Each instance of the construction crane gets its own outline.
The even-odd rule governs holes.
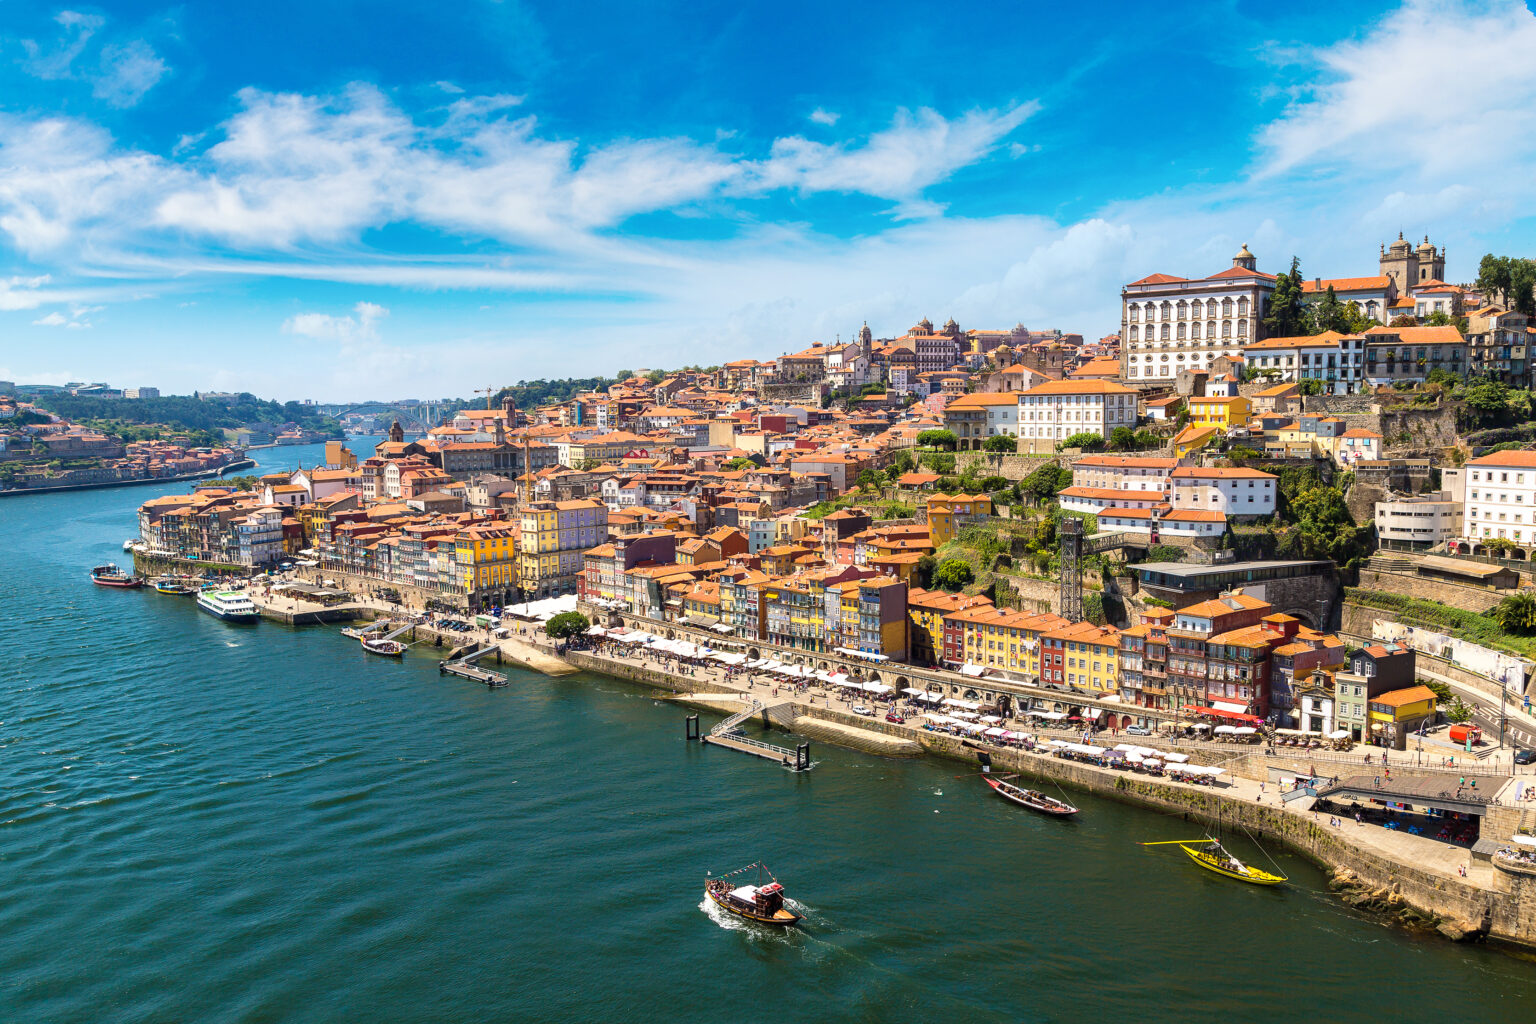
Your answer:
[[[486,407],[489,411],[492,407],[492,396],[508,389],[504,387],[491,388],[473,389],[473,393],[486,395]]]

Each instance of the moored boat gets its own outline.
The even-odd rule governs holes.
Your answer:
[[[259,610],[253,601],[245,594],[237,591],[204,589],[197,594],[197,604],[199,608],[225,621],[234,622],[255,622],[259,617]]]
[[[127,589],[143,587],[145,581],[140,577],[129,575],[116,565],[110,563],[94,567],[91,571],[91,578],[94,583],[101,586]]]
[[[196,593],[196,588],[180,578],[174,577],[162,577],[154,581],[153,585],[155,590],[159,593],[176,596],[190,596]]]
[[[1005,778],[983,775],[983,781],[999,795],[1010,801],[1040,813],[1056,817],[1069,817],[1078,813],[1078,808],[1066,802],[1049,796],[1040,792],[1015,785]]]
[[[802,918],[784,907],[785,890],[760,862],[719,877],[706,876],[705,894],[715,904],[733,915],[759,923],[779,927],[788,927],[797,924]],[[756,871],[756,883],[745,883],[739,876]]]
[[[397,641],[364,637],[361,641],[362,648],[369,653],[391,657],[402,657],[407,646]]]
[[[1199,866],[1222,876],[1260,886],[1273,886],[1287,881],[1286,876],[1269,872],[1243,863],[1223,847],[1218,840],[1209,836],[1202,840],[1174,841],[1143,843],[1144,846],[1167,845],[1177,845]]]

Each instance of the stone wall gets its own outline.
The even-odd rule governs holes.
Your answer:
[[[1067,462],[1055,456],[1014,454],[1010,455],[981,452],[956,452],[956,473],[962,473],[968,466],[975,465],[979,476],[995,475],[1004,477],[1012,481],[1022,480],[1043,465],[1054,462]]]
[[[1457,683],[1473,689],[1494,700],[1499,698],[1501,686],[1498,682],[1421,651],[1415,655],[1418,678],[1448,683]],[[1374,640],[1372,626],[1376,619],[1394,620],[1396,614],[1391,611],[1344,603],[1338,633],[1356,642]]]
[[[1430,600],[1471,612],[1484,613],[1499,603],[1502,595],[1479,588],[1429,579],[1413,574],[1385,572],[1365,567],[1359,573],[1359,586],[1366,589]]]

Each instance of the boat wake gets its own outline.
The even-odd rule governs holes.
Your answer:
[[[243,645],[239,643],[230,641],[225,641],[226,646],[230,648],[237,648]]]
[[[754,924],[725,911],[705,895],[698,907],[708,918],[723,930],[743,933],[753,941],[784,943],[789,941],[794,929],[779,929]],[[804,917],[804,910],[801,905],[790,899],[785,899],[785,905]]]

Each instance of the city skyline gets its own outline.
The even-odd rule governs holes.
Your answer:
[[[1469,281],[1483,252],[1529,253],[1534,72],[1522,57],[1536,40],[1536,16],[1519,3],[1434,3],[1275,12],[1252,4],[1189,10],[1180,20],[1131,7],[1086,25],[1052,11],[938,11],[926,3],[886,8],[877,24],[822,25],[806,7],[589,10],[495,2],[425,15],[401,7],[374,21],[271,4],[260,13],[128,4],[82,10],[34,3],[10,6],[1,44],[0,182],[0,378],[41,383],[104,379],[170,391],[246,390],[283,400],[450,394],[531,379],[776,355],[871,327],[892,337],[923,316],[973,327],[1057,327],[1095,337],[1119,329],[1119,287],[1148,273],[1211,274],[1246,242],[1271,274],[1299,255],[1308,277],[1371,273],[1377,243],[1428,234],[1448,249],[1447,278]]]

